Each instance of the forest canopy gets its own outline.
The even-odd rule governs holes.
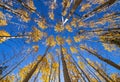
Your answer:
[[[120,82],[120,24],[120,0],[0,0],[0,82]]]

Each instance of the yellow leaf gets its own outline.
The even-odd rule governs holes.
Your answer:
[[[51,37],[48,37],[46,41],[46,45],[53,46],[57,45],[56,44],[56,41],[55,41],[53,36],[49,36]]]
[[[73,31],[70,25],[68,24],[64,27],[70,32],[72,32]]]
[[[0,36],[6,36],[4,37],[0,37],[0,43],[1,43],[8,39],[7,37],[11,35],[7,32],[3,30],[0,30]]]
[[[19,13],[21,18],[24,22],[28,22],[30,19],[30,18],[28,14],[25,10],[19,9],[18,9],[15,11]]]
[[[63,54],[67,54],[67,52],[66,48],[63,48],[62,46],[62,52]]]
[[[33,48],[35,52],[38,52],[39,46],[38,45],[34,45]]]
[[[69,37],[67,40],[66,38],[66,42],[70,45],[72,41]]]
[[[60,45],[64,44],[64,39],[62,37],[58,36],[57,35],[56,40],[58,45]]]
[[[70,21],[71,26],[72,26],[76,27],[77,25],[76,26],[77,20],[77,18],[73,18],[71,22]]]
[[[46,29],[48,27],[45,25],[46,23],[44,19],[41,21],[37,21],[38,26],[43,29]]]
[[[84,67],[84,63],[79,61],[78,63],[81,68],[84,69],[85,65]]]
[[[102,43],[105,49],[106,50],[110,52],[114,50],[116,50],[116,48],[114,44],[112,44]]]
[[[70,47],[71,52],[73,53],[77,53],[79,51],[74,47]]]
[[[83,5],[82,6],[80,11],[82,11],[82,12],[91,7],[92,6],[88,3]]]
[[[40,30],[35,27],[33,27],[33,32],[31,32],[31,37],[33,41],[33,42],[37,42],[42,39],[43,35],[43,34]]]
[[[60,24],[56,24],[55,29],[56,32],[62,32],[64,29],[64,27]]]
[[[5,17],[3,13],[1,11],[0,14],[0,26],[6,26],[7,24],[7,20],[6,22]]]
[[[28,0],[28,2],[27,3],[30,8],[34,10],[36,9],[34,5],[34,4],[33,0]]]
[[[53,12],[49,12],[49,18],[52,20],[54,20],[54,13]]]

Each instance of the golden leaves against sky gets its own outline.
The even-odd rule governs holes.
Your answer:
[[[72,53],[78,53],[78,52],[77,48],[76,48],[72,46],[71,45],[70,49]]]
[[[15,11],[19,13],[21,18],[24,22],[28,22],[30,19],[29,15],[27,11],[20,9],[18,9]]]
[[[86,10],[92,6],[88,3],[83,5],[82,6],[80,10],[82,12]]]
[[[72,28],[68,23],[65,27],[67,31],[68,29],[68,32],[73,32],[73,29]]]
[[[9,33],[3,30],[0,30],[0,43],[1,43],[7,40],[9,38],[6,38],[10,36],[10,34]]]
[[[56,41],[54,40],[54,36],[49,36],[46,40],[46,45],[51,46],[55,46],[56,45]]]
[[[58,45],[63,45],[64,43],[64,38],[59,36],[57,36],[56,39]]]
[[[42,21],[37,21],[38,26],[42,29],[46,29],[47,28],[46,24],[45,19],[40,20]]]
[[[36,10],[36,6],[35,8],[33,0],[28,0],[27,3],[28,5],[32,10]],[[33,12],[34,12],[35,11],[33,11]]]
[[[54,20],[54,13],[53,12],[49,12],[49,18],[52,20]]]
[[[96,44],[100,45],[100,49],[104,47],[102,51],[106,50],[111,51],[116,50],[116,46],[114,46],[112,42],[112,44],[107,44],[106,41],[107,40],[116,42],[116,38],[114,37],[119,37],[120,33],[111,33],[113,32],[104,35],[106,28],[112,28],[111,24],[112,25],[117,24],[116,22],[118,22],[116,17],[117,17],[114,11],[112,9],[109,14],[108,10],[105,11],[105,9],[109,8],[110,2],[103,4],[105,2],[109,0],[86,0],[88,1],[80,0],[52,0],[48,1],[40,0],[40,4],[39,4],[33,0],[27,0],[24,2],[18,0],[18,4],[14,2],[14,0],[10,8],[6,12],[5,10],[5,14],[1,12],[0,13],[0,26],[5,26],[9,23],[11,25],[15,24],[17,28],[12,28],[14,27],[9,28],[9,31],[7,33],[8,28],[6,27],[5,30],[0,30],[0,43],[1,43],[13,37],[14,40],[17,36],[17,38],[21,38],[21,42],[25,40],[27,35],[27,40],[29,40],[29,44],[24,44],[29,46],[26,47],[31,47],[27,50],[29,51],[31,50],[35,55],[35,57],[31,55],[28,56],[35,58],[29,61],[33,62],[24,67],[19,71],[19,76],[21,80],[25,78],[28,74],[31,76],[33,76],[32,79],[37,76],[37,73],[41,75],[37,77],[40,79],[44,82],[48,82],[54,80],[58,80],[58,74],[59,76],[58,69],[61,71],[61,67],[67,69],[65,72],[63,68],[63,73],[66,73],[68,77],[70,75],[71,82],[77,82],[76,78],[77,79],[81,80],[81,76],[82,74],[84,78],[85,77],[85,81],[89,81],[84,74],[84,73],[90,78],[90,81],[97,82],[98,81],[92,77],[95,75],[99,78],[100,74],[99,76],[96,70],[96,72],[93,76],[88,72],[90,71],[94,73],[95,70],[92,67],[92,66],[96,68],[96,69],[100,69],[100,65],[98,68],[93,61],[87,60],[86,56],[87,57],[88,57],[87,52],[91,54],[91,56],[97,57],[95,61],[95,62],[99,60],[105,62],[103,57],[103,60],[98,57],[102,57],[99,53],[99,49],[96,49]],[[19,20],[8,20],[6,14],[8,14],[9,13],[13,17]],[[11,34],[11,30],[15,30],[15,33]],[[34,69],[34,73],[30,72],[33,67]],[[89,64],[90,69],[86,69],[88,64]],[[44,52],[44,49],[46,49],[45,52],[41,54],[42,50]],[[116,44],[120,42],[118,38]],[[111,37],[112,35],[112,39],[108,38],[108,36]],[[112,75],[113,78],[115,78],[115,75]],[[18,19],[19,16],[22,19]],[[31,78],[30,78],[26,80],[31,80]],[[2,8],[1,5],[0,3],[0,8]],[[8,6],[9,6],[8,4],[4,4]],[[61,60],[63,64],[59,64],[61,63]],[[119,67],[116,63],[115,65]],[[20,45],[20,46],[24,46],[25,45]],[[97,51],[98,53],[96,56]],[[107,14],[105,13],[108,12]],[[79,46],[82,45],[84,46]],[[76,58],[79,57],[78,59]]]
[[[0,26],[6,26],[7,24],[7,20],[6,22],[5,17],[3,13],[1,11],[0,14]]]
[[[56,23],[55,30],[57,32],[62,32],[64,30],[64,26],[62,26],[62,25],[58,23],[57,25]]]
[[[38,45],[34,45],[33,48],[35,52],[38,52],[39,48],[39,46]]]
[[[42,39],[43,35],[43,32],[42,32],[38,29],[35,27],[33,27],[33,32],[30,33],[32,34],[30,34],[33,41],[33,42],[37,42]]]

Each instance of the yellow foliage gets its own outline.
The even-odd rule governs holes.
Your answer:
[[[63,0],[62,5],[62,6],[67,8],[70,7],[70,0]]]
[[[79,36],[75,36],[74,39],[75,42],[80,42],[80,37]]]
[[[46,24],[45,20],[41,20],[43,21],[37,21],[38,26],[43,29],[46,29],[48,27],[44,24]]]
[[[66,48],[63,48],[62,46],[62,52],[63,54],[67,54],[67,52]]]
[[[95,67],[95,63],[89,59],[87,57],[86,61],[87,59],[88,63],[94,67]]]
[[[103,47],[104,45],[105,50],[109,51],[110,52],[114,50],[116,50],[116,48],[114,44],[112,44],[102,43]]]
[[[84,22],[80,21],[79,20],[78,25],[79,27],[86,26],[86,24]]]
[[[4,15],[1,11],[0,13],[0,26],[6,26],[7,25],[7,21],[4,19]]]
[[[7,77],[1,80],[0,81],[1,82],[14,82],[15,78],[15,76],[13,75],[7,75],[9,76],[5,76]]]
[[[0,19],[0,26],[6,26],[7,25],[7,21],[5,20]]]
[[[82,6],[80,11],[82,11],[82,12],[86,10],[92,6],[88,3],[83,5]]]
[[[75,42],[79,42],[83,39],[85,39],[85,36],[80,35],[82,36],[77,35],[79,36],[75,36],[74,39]]]
[[[49,82],[48,75],[43,74],[40,79],[43,81],[41,82]]]
[[[78,51],[75,47],[71,46],[70,49],[72,53],[78,53]]]
[[[70,45],[72,41],[69,37],[67,40],[66,38],[66,42]]]
[[[76,26],[77,20],[77,18],[73,18],[71,22],[70,21],[71,26],[72,26],[76,27],[77,25]]]
[[[66,54],[65,57],[66,60],[70,60],[70,54]]]
[[[5,37],[0,37],[0,43],[1,43],[8,39],[7,37],[11,35],[7,32],[3,30],[0,30],[0,36],[7,36]]]
[[[64,29],[64,27],[60,24],[56,24],[55,29],[56,32],[62,32]]]
[[[37,58],[37,60],[41,60],[39,59],[43,58],[39,55]]]
[[[56,41],[54,40],[54,36],[49,36],[51,37],[48,37],[46,41],[46,45],[51,46],[55,46],[56,45]]]
[[[50,9],[52,9],[52,10],[56,8],[56,3],[54,2],[52,2],[51,6],[50,4]]]
[[[110,75],[111,78],[116,82],[117,82],[117,75],[118,74],[114,73]]]
[[[35,52],[38,52],[39,46],[38,45],[34,45],[33,48]]]
[[[57,69],[59,66],[60,65],[56,62],[55,61],[52,65],[53,70],[54,69]]]
[[[58,45],[60,45],[64,44],[64,39],[62,37],[58,36],[57,35],[56,40]]]
[[[49,18],[52,20],[54,20],[54,13],[53,12],[49,12]]]
[[[66,10],[62,12],[63,17],[64,16],[68,13],[67,12]]]
[[[89,1],[93,4],[102,4],[106,1],[108,0],[91,0]]]
[[[30,19],[29,15],[26,11],[21,9],[18,9],[15,11],[19,13],[21,18],[24,22],[28,22]]]
[[[68,24],[64,27],[70,32],[72,32],[73,31],[70,25]]]
[[[94,78],[90,78],[92,82],[99,82]]]
[[[27,3],[31,9],[35,10],[37,8],[35,8],[33,0],[28,0],[28,3]]]
[[[22,80],[26,77],[29,72],[34,66],[36,63],[37,62],[33,62],[23,68],[21,70],[20,68],[19,75],[21,79],[21,82],[22,82]]]
[[[85,68],[85,66],[83,62],[78,61],[79,66],[83,69]]]
[[[95,22],[94,21],[90,21],[89,25],[90,25],[91,28],[95,27]]]
[[[31,32],[31,37],[33,41],[33,42],[37,42],[42,39],[43,35],[43,34],[40,30],[35,27],[33,27],[33,32]]]

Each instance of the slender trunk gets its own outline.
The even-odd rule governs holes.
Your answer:
[[[97,69],[93,66],[79,53],[79,56],[82,57],[82,58],[87,64],[90,65],[95,71],[98,72],[99,75],[101,75],[102,78],[107,79],[109,78],[112,82],[115,82],[102,70],[101,71],[104,72],[104,75],[101,75],[101,72],[97,71]],[[108,80],[105,80],[109,82]],[[96,77],[99,78],[95,75]],[[104,76],[104,75],[106,75]],[[105,77],[105,76],[107,76]],[[106,78],[106,77],[108,77]],[[98,67],[98,66],[97,67]]]
[[[50,73],[49,78],[49,82],[51,81],[51,77],[52,71],[52,65],[53,65],[51,61],[51,63]]]
[[[22,82],[28,82],[30,78],[31,78],[33,74],[36,70],[41,62],[47,54],[47,52],[50,47],[48,46],[44,54],[40,60],[37,60],[39,61],[35,64],[37,65],[34,65],[34,66],[30,71],[25,78],[25,80],[24,78]]]
[[[78,21],[82,20],[83,19],[87,18],[94,14],[94,13],[99,12],[104,8],[108,6],[109,7],[110,6],[114,3],[115,3],[116,0],[110,0],[102,4],[96,8],[92,11],[86,14],[79,20]],[[100,11],[100,9],[101,9],[101,10]]]
[[[76,69],[78,73],[82,78],[83,81],[86,82],[85,77],[84,79],[84,75],[83,77],[82,75],[76,66],[74,62],[73,63],[73,64]],[[82,81],[81,80],[81,82],[82,82]]]
[[[11,70],[4,75],[5,76],[0,77],[0,81],[1,80],[7,76],[9,74],[21,64],[29,55],[28,53],[26,56],[24,56],[22,60],[18,63],[11,69],[9,69]],[[31,55],[32,50],[30,53]]]
[[[81,71],[85,76],[87,78],[88,82],[90,82],[90,80],[88,76],[87,75],[83,70],[77,63],[73,57],[71,56],[72,59],[75,64]]]
[[[96,74],[91,70],[90,71],[90,67],[88,65],[92,66],[88,63],[88,62],[80,53],[79,51],[79,55],[81,59],[82,60],[87,63],[86,64],[86,65],[89,71],[93,73],[90,75],[93,75],[96,80],[100,81],[100,80]]]
[[[110,6],[117,0],[110,0],[106,2],[99,6],[90,13],[98,11],[100,9],[104,8],[106,6]]]
[[[64,78],[64,82],[71,82],[71,81],[68,71],[66,63],[64,59],[64,55],[62,51],[62,45],[61,48],[61,57],[63,69]]]
[[[58,71],[59,75],[58,73],[59,82],[61,82],[60,77],[60,55],[58,55],[58,60],[59,64]]]
[[[99,59],[114,67],[119,70],[120,70],[120,66],[115,63],[112,61],[99,55],[98,53],[90,50],[86,48],[80,47],[81,48],[87,51],[98,58]]]
[[[37,82],[36,81],[39,75],[41,68],[43,64],[42,63],[36,76],[37,77],[35,77],[33,82]]]
[[[75,0],[75,2],[67,18],[68,18],[69,20],[70,16],[72,16],[72,15],[75,11],[82,1],[83,0]]]

